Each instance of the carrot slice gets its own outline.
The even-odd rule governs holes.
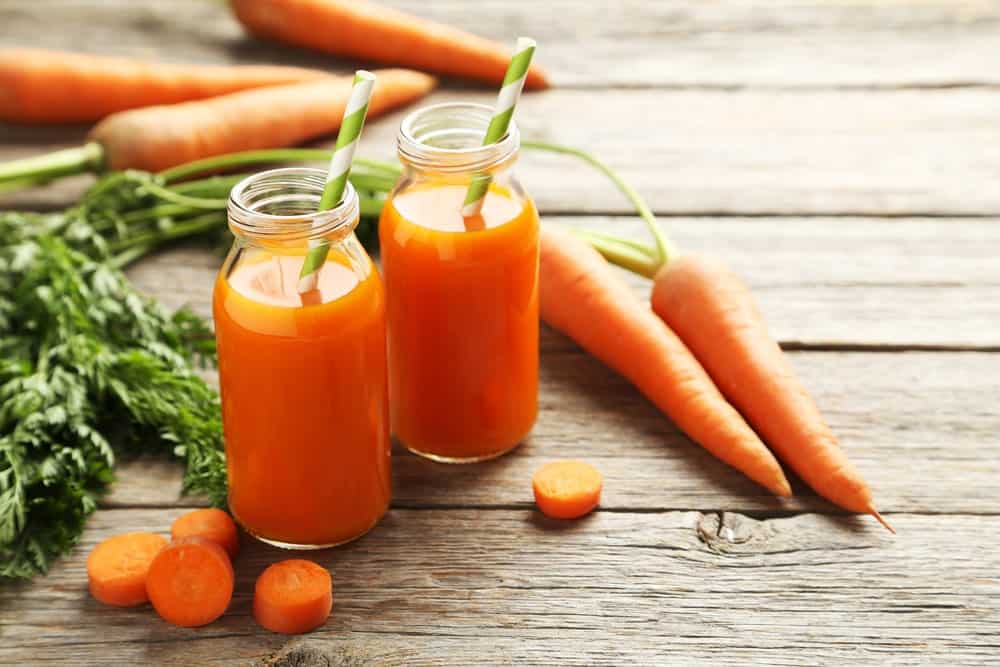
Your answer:
[[[96,545],[89,555],[86,564],[90,592],[98,600],[109,605],[125,607],[141,605],[148,600],[146,589],[147,572],[154,557],[168,543],[164,537],[152,533],[134,532],[111,537]]]
[[[202,626],[213,621],[223,614],[231,601],[234,585],[234,574],[227,552],[216,543],[199,537],[187,537],[169,544],[158,553],[150,566],[146,581],[148,596],[158,614],[167,622],[184,627]]]
[[[254,617],[261,626],[275,632],[290,634],[304,633],[322,625],[330,614],[333,599],[331,575],[326,569],[313,562],[299,559],[292,559],[272,564],[256,580],[253,608]]]
[[[602,487],[602,477],[598,470],[588,463],[569,460],[547,463],[537,470],[533,477],[533,488],[536,504],[543,513],[550,517],[564,519],[578,518],[590,512],[598,505]]]
[[[188,537],[201,537],[217,544],[225,549],[231,559],[235,558],[239,551],[240,545],[237,527],[230,515],[222,510],[214,508],[193,510],[177,518],[171,527],[171,535],[173,540],[178,540]]]

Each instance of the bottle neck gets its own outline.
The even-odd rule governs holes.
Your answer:
[[[281,168],[262,172],[248,177],[231,190],[228,207],[229,228],[238,239],[251,244],[302,246],[311,240],[324,239],[334,243],[349,236],[359,222],[359,202],[357,194],[352,185],[348,182],[342,201],[332,209],[319,211],[319,204],[326,181],[326,173],[320,169],[302,168]]]
[[[401,125],[397,140],[399,158],[407,169],[421,175],[438,174],[445,178],[482,172],[495,174],[509,169],[517,159],[519,146],[519,133],[515,123],[511,122],[507,133],[498,142],[484,146],[482,142],[493,113],[488,106],[468,103],[445,103],[420,109],[407,116]]]

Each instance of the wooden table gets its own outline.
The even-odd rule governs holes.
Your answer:
[[[395,451],[393,509],[373,533],[351,545],[312,555],[335,574],[335,614],[321,631],[293,640],[260,629],[249,614],[253,580],[266,564],[285,555],[246,539],[234,602],[224,619],[198,630],[169,627],[148,610],[119,610],[98,605],[86,592],[84,559],[93,544],[114,532],[163,528],[199,499],[179,497],[179,466],[156,459],[122,465],[117,482],[74,553],[34,582],[0,586],[0,663],[81,665],[588,664],[997,664],[1000,653],[1000,220],[1000,3],[983,0],[647,2],[482,2],[398,0],[396,5],[507,41],[524,32],[535,36],[557,87],[522,99],[518,114],[524,136],[590,147],[642,190],[681,247],[721,254],[749,281],[772,328],[899,532],[894,538],[868,518],[848,516],[797,484],[794,501],[779,502],[693,444],[629,385],[556,332],[542,332],[541,413],[533,436],[515,452],[492,463],[448,468]],[[186,61],[275,61],[350,69],[354,64],[248,40],[218,1],[146,0],[0,2],[0,44],[29,44]],[[570,160],[525,151],[520,171],[548,222],[590,225],[641,235],[625,201],[601,178]],[[603,470],[606,487],[600,511],[568,524],[545,519],[532,507],[529,476],[542,462],[567,457],[587,459]],[[206,315],[217,259],[190,247],[152,257],[129,272],[137,284],[172,307],[189,303]],[[0,127],[0,159],[78,143],[84,130]],[[84,178],[4,200],[4,208],[65,206],[88,181]],[[370,124],[362,153],[390,158],[401,113]],[[492,92],[447,83],[429,101],[492,98]]]

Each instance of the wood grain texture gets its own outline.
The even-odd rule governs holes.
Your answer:
[[[559,458],[582,458],[599,467],[605,479],[602,507],[617,511],[725,508],[744,512],[785,513],[806,510],[834,513],[840,512],[794,480],[795,498],[785,502],[777,499],[688,440],[627,382],[578,349],[546,350],[541,362],[540,414],[532,435],[519,449],[495,461],[465,467],[435,464],[396,448],[393,459],[393,504],[397,507],[528,507],[531,503],[530,477],[541,464]],[[1000,354],[966,353],[791,353],[791,359],[850,456],[873,489],[879,509],[884,512],[1000,513],[1000,414],[985,397],[996,395],[996,377],[1000,376]],[[117,483],[105,504],[116,507],[191,505],[201,502],[196,498],[179,498],[180,468],[165,461],[144,461],[119,466]]]
[[[788,88],[853,87],[870,88],[992,86],[1000,85],[1000,74],[994,66],[1000,4],[992,0],[935,0],[830,2],[822,0],[795,1],[704,2],[699,0],[601,2],[506,0],[479,1],[472,12],[464,0],[385,0],[385,4],[508,43],[521,34],[531,34],[540,44],[538,60],[547,67],[558,87],[603,87]],[[27,45],[189,61],[223,62],[248,61],[319,65],[345,71],[358,63],[330,58],[316,58],[302,50],[249,40],[219,1],[173,0],[169,3],[125,0],[35,0],[19,3],[8,0],[3,7],[0,45]]]
[[[858,346],[926,347],[930,346],[997,350],[1000,340],[1000,263],[995,259],[1000,243],[1000,225],[994,220],[765,219],[670,218],[662,223],[682,250],[716,253],[725,259],[751,286],[774,336],[790,347],[832,348]],[[210,318],[211,289],[220,259],[208,251],[192,248],[171,250],[143,261],[128,272],[135,284],[174,309],[186,304]],[[631,218],[553,217],[547,223],[580,225],[650,243],[644,224]],[[644,300],[649,296],[650,281],[630,274],[624,274]],[[547,336],[542,341],[544,350],[567,350],[563,338]]]
[[[529,664],[612,665],[985,665],[1000,656],[1000,412],[994,407],[1000,373],[1000,189],[1000,71],[996,68],[1000,7],[998,0],[765,0],[621,2],[482,0],[473,12],[465,0],[384,0],[389,4],[508,42],[519,33],[534,36],[557,88],[523,98],[517,114],[523,136],[586,147],[615,167],[647,197],[681,248],[719,253],[745,277],[796,367],[900,534],[892,538],[867,517],[847,517],[797,485],[795,500],[782,504],[687,440],[629,385],[560,335],[544,329],[539,422],[530,440],[506,458],[476,466],[440,466],[394,449],[394,508],[374,532],[352,545],[311,555],[334,572],[335,615],[319,633],[294,639],[263,632],[249,614],[253,580],[266,565],[288,555],[247,539],[236,563],[238,585],[231,611],[218,622],[196,631],[169,627],[148,609],[122,610],[99,606],[86,592],[84,561],[89,548],[111,534],[132,530],[167,531],[173,518],[200,499],[179,497],[180,467],[161,458],[127,461],[76,551],[35,582],[0,585],[0,664],[290,666]],[[192,0],[0,0],[0,46],[25,45],[186,62],[277,62],[348,71],[360,64],[248,39],[220,1]],[[551,222],[582,224],[643,239],[629,206],[605,180],[571,159],[524,151],[518,171]],[[572,457],[594,462],[605,475],[601,509],[581,522],[544,520],[531,506],[529,476],[544,461]],[[180,248],[139,263],[129,277],[172,309],[188,302],[205,315],[218,259],[205,251]],[[80,143],[86,129],[0,126],[0,161]],[[0,195],[0,209],[70,206],[92,179],[85,176],[19,195]],[[360,154],[391,159],[402,111],[368,125]],[[427,103],[467,98],[492,104],[492,91],[450,80]],[[643,297],[649,283],[629,279]]]
[[[365,538],[343,548],[308,554],[334,573],[335,604],[332,620],[306,640],[293,640],[275,664],[291,665],[290,653],[310,646],[329,658],[297,664],[620,664],[623,659],[644,664],[797,664],[821,662],[863,664],[978,664],[996,655],[1000,615],[1000,553],[984,538],[1000,529],[998,517],[901,515],[896,518],[898,537],[856,519],[808,515],[759,521],[734,513],[677,512],[644,514],[599,512],[580,522],[548,521],[532,510],[396,510]],[[119,609],[101,606],[86,593],[84,562],[87,551],[106,535],[128,530],[164,530],[180,510],[105,510],[94,515],[80,547],[43,579],[0,590],[1,660],[61,664],[246,664],[278,653],[287,639],[261,630],[250,616],[252,583],[260,571],[287,553],[247,541],[236,562],[237,587],[229,613],[201,630],[174,628],[158,620],[149,608]]]
[[[640,191],[658,213],[674,215],[819,215],[1000,215],[1000,191],[993,186],[1000,169],[1000,91],[983,89],[916,91],[814,91],[810,92],[665,90],[621,90],[609,95],[586,90],[557,89],[521,97],[517,119],[524,139],[544,140],[588,149],[616,169]],[[519,174],[544,213],[632,213],[632,208],[603,176],[574,158],[525,150],[518,166]],[[80,144],[84,129],[23,130],[3,125],[0,137],[22,137],[0,141],[0,161]],[[359,152],[368,157],[395,159],[395,136],[405,110],[368,124]],[[80,181],[0,198],[0,208],[70,205],[80,193]],[[467,99],[493,105],[493,92],[443,89],[425,99],[426,104]]]

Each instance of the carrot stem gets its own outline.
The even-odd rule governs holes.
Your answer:
[[[0,164],[0,183],[14,182],[25,185],[35,184],[51,180],[58,177],[99,170],[104,162],[104,149],[98,142],[90,142],[82,146]]]
[[[115,243],[111,244],[111,249],[116,252],[138,246],[142,247],[203,232],[222,227],[226,220],[225,214],[221,212],[211,212],[159,230],[143,233]]]
[[[655,216],[641,195],[616,172],[609,166],[591,154],[583,150],[567,146],[539,141],[524,141],[521,146],[530,149],[572,155],[588,163],[609,178],[634,206],[639,217],[645,221],[654,238],[657,254],[656,258],[660,267],[665,266],[678,256],[678,252],[673,244],[657,223]]]
[[[228,198],[205,198],[188,196],[159,185],[146,175],[141,172],[126,172],[126,178],[139,184],[147,193],[155,196],[162,200],[192,208],[215,210],[225,209],[228,203]]]
[[[113,268],[122,269],[142,257],[153,249],[153,245],[148,245],[136,246],[128,249],[112,257],[109,263]]]
[[[268,149],[238,152],[194,161],[159,172],[159,176],[168,184],[199,174],[227,169],[244,165],[285,162],[326,162],[331,158],[333,151],[321,149],[288,148],[290,149]],[[355,158],[354,163],[380,173],[385,177],[395,179],[400,173],[400,167],[389,163],[362,158]]]
[[[656,257],[650,254],[648,249],[644,249],[626,240],[580,228],[570,228],[571,232],[594,247],[610,262],[620,267],[651,279],[655,277],[660,265]]]
[[[211,176],[197,180],[189,181],[173,185],[169,188],[175,192],[191,196],[203,196],[224,193],[228,194],[232,187],[251,174],[247,173],[238,173],[224,176],[219,175]]]

